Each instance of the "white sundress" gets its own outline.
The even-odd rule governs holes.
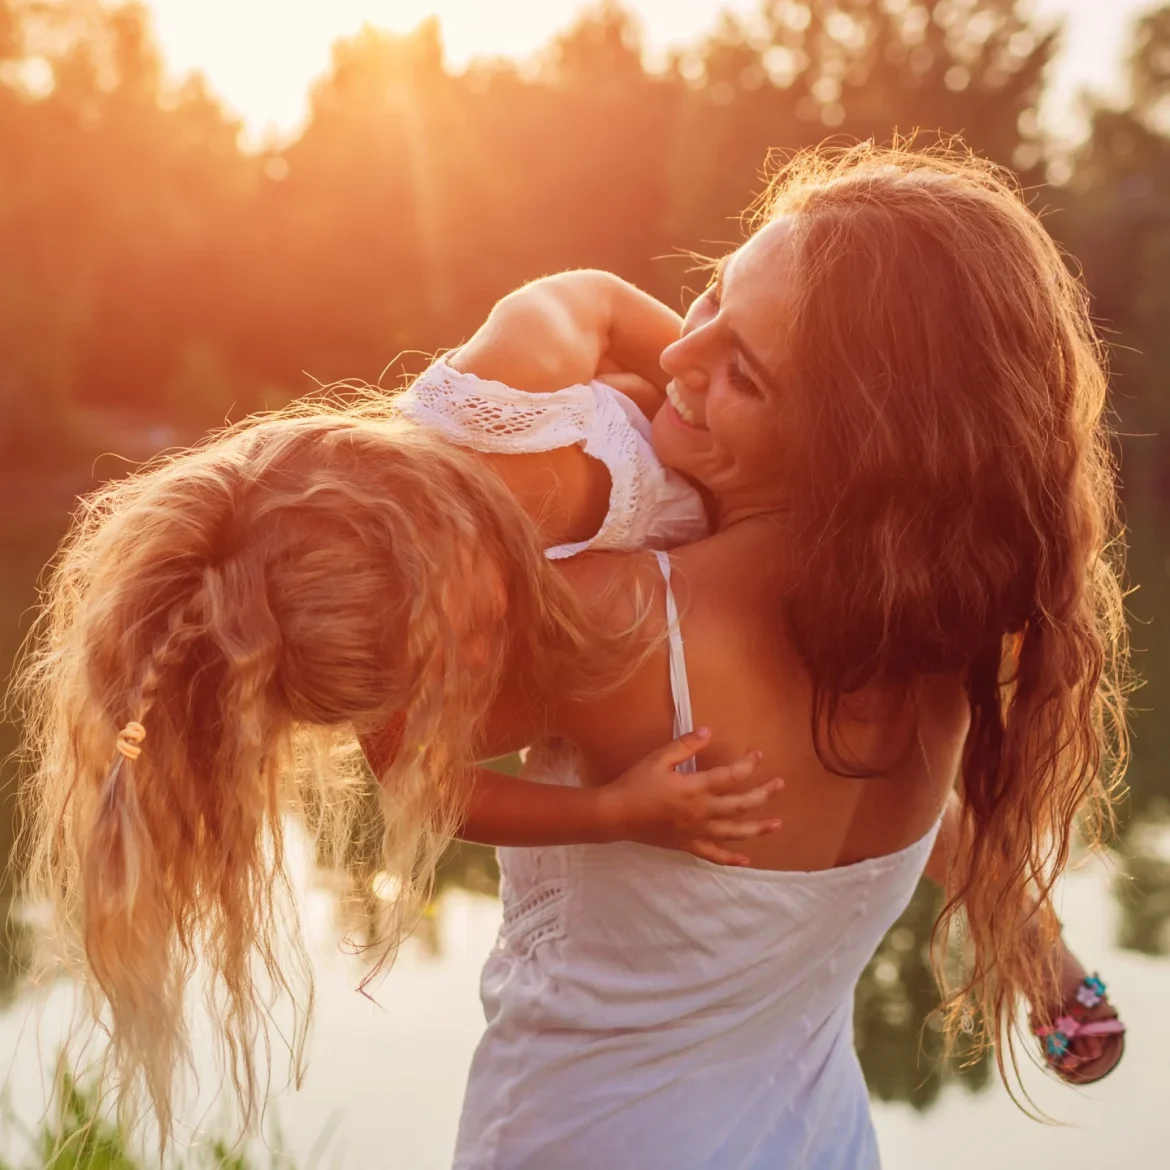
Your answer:
[[[488,1025],[473,1059],[457,1140],[454,1170],[873,1170],[880,1165],[865,1084],[852,1041],[854,985],[885,933],[908,904],[937,834],[937,824],[924,838],[895,854],[825,871],[801,872],[724,868],[685,854],[627,843],[499,850],[504,916],[498,941],[484,968],[480,989]],[[618,436],[620,422],[599,385],[571,388],[575,435],[611,468],[615,500],[652,510],[662,499],[663,516],[610,517],[589,548],[636,533],[659,539],[698,525],[683,480],[672,486],[649,446]],[[500,415],[508,450],[545,450],[552,446],[523,446],[525,434],[544,444],[565,422],[535,417],[529,395],[461,375],[427,374],[407,412],[467,446],[499,451],[497,435],[478,432],[479,420]],[[685,653],[666,554],[657,553],[665,580],[676,734],[692,727]],[[579,784],[573,747],[557,740],[530,752],[524,775],[544,783]],[[578,546],[549,553],[572,556]]]

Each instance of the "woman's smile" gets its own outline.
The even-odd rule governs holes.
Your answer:
[[[702,430],[706,429],[700,422],[696,413],[684,400],[675,380],[671,380],[666,386],[666,395],[670,406],[680,422],[686,427],[696,430]]]

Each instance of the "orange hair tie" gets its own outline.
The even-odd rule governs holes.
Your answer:
[[[146,738],[146,729],[142,724],[136,721],[130,721],[119,733],[116,744],[116,750],[124,757],[130,760],[137,760],[140,756],[142,751],[141,744]]]

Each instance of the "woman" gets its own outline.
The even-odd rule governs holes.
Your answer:
[[[1051,1003],[1053,920],[1049,895],[1078,805],[1101,792],[1096,767],[1116,698],[1097,685],[1120,639],[1117,581],[1103,556],[1113,495],[1100,419],[1104,381],[1079,293],[1046,235],[1006,187],[973,164],[859,153],[835,165],[808,159],[777,183],[773,218],[731,259],[664,358],[673,404],[654,415],[657,453],[708,490],[716,532],[668,560],[636,555],[579,556],[550,572],[536,532],[505,486],[423,432],[356,415],[263,423],[107,494],[92,507],[60,569],[43,653],[34,662],[32,739],[41,756],[34,874],[68,915],[83,897],[87,962],[113,1009],[115,1048],[164,1108],[185,1039],[181,990],[199,945],[231,1006],[223,1024],[244,1101],[255,1102],[251,1041],[260,1009],[249,964],[253,947],[276,964],[281,746],[294,726],[391,728],[380,773],[390,825],[406,843],[389,863],[424,877],[441,837],[465,814],[464,763],[475,755],[557,736],[576,745],[547,763],[596,811],[591,785],[629,768],[693,713],[720,732],[703,762],[719,766],[762,747],[768,773],[784,774],[786,831],[743,844],[750,871],[706,870],[698,860],[624,846],[536,851],[516,870],[491,1026],[474,1073],[461,1139],[462,1164],[547,1165],[867,1164],[875,1158],[863,1087],[848,1037],[851,984],[925,866],[961,756],[963,781],[948,888],[967,915],[974,967],[955,1009],[974,996],[991,1035],[1006,1033],[1016,995]],[[346,807],[328,771],[315,772],[309,809]],[[558,368],[549,389],[592,375],[602,356],[593,339],[579,375]],[[686,656],[668,610],[680,579]],[[470,832],[486,802],[472,798]],[[507,1093],[485,1106],[485,1084]]]
[[[1102,663],[1120,648],[1120,593],[1103,554],[1113,501],[1100,419],[1104,381],[1082,299],[1041,227],[990,171],[913,156],[859,157],[832,166],[805,160],[776,184],[770,217],[690,312],[683,338],[663,354],[670,401],[653,419],[656,452],[709,490],[717,535],[673,554],[687,581],[686,653],[670,654],[676,725],[686,721],[687,692],[728,753],[760,741],[769,767],[786,775],[786,832],[746,846],[753,873],[703,874],[687,859],[624,846],[505,854],[505,931],[484,975],[489,1026],[473,1067],[456,1165],[869,1165],[877,1159],[849,1036],[851,985],[920,874],[961,758],[964,778],[950,847],[936,866],[970,923],[975,963],[968,987],[991,1034],[1007,1035],[1017,991],[1039,1004],[1055,1002],[1041,943],[1056,934],[1047,890],[1063,862],[1074,808],[1095,789],[1106,723],[1121,713]],[[629,765],[667,722],[664,650],[608,700],[548,714],[577,748],[533,771],[588,784]],[[597,350],[589,331],[579,367],[509,373],[507,344],[489,352],[495,377],[538,391],[590,376]],[[579,591],[632,596],[646,566],[611,559],[570,570]],[[1120,1052],[1087,1040],[1085,1076],[1110,1066]],[[1088,982],[1073,1001],[1109,1014]],[[454,362],[474,371],[475,341]]]

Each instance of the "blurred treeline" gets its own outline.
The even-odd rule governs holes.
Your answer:
[[[1124,859],[1133,883],[1123,891],[1125,943],[1152,952],[1168,945],[1170,871],[1157,845],[1140,845],[1138,831],[1170,822],[1169,725],[1170,657],[1166,504],[1170,503],[1170,135],[1170,7],[1150,13],[1133,30],[1128,102],[1118,109],[1086,97],[1089,136],[1075,148],[1045,138],[1037,116],[1047,66],[1059,48],[1059,28],[1034,26],[1011,0],[769,0],[749,22],[719,18],[706,38],[650,67],[633,20],[612,3],[594,7],[532,61],[447,66],[436,22],[400,37],[370,29],[335,46],[331,70],[316,82],[304,131],[280,148],[246,150],[239,125],[197,78],[168,83],[143,9],[84,0],[0,0],[0,539],[0,674],[5,672],[38,571],[63,530],[73,495],[124,466],[101,451],[139,459],[209,427],[345,377],[394,384],[435,350],[460,342],[504,292],[531,277],[569,266],[609,267],[680,308],[703,281],[687,254],[717,254],[743,237],[739,215],[762,188],[766,155],[837,137],[845,141],[923,129],[925,140],[958,132],[973,149],[1015,169],[1056,236],[1081,263],[1110,346],[1132,565],[1137,665],[1150,684],[1138,697],[1137,741]],[[926,1103],[939,1088],[914,1059],[918,1025],[934,1001],[921,951],[932,915],[920,898],[879,954],[860,1000],[859,1039],[875,1093]],[[12,826],[3,787],[0,775],[0,855]],[[879,1053],[899,1045],[906,1058],[887,1062]]]
[[[331,71],[316,82],[304,131],[283,149],[246,151],[239,127],[198,77],[167,83],[144,9],[85,0],[0,0],[0,477],[88,476],[94,448],[135,456],[335,379],[394,377],[469,334],[500,294],[537,274],[579,264],[610,268],[680,307],[695,276],[685,252],[715,253],[742,238],[739,214],[760,189],[766,155],[834,137],[889,139],[895,130],[958,133],[976,150],[1017,170],[1055,234],[1081,263],[1111,344],[1127,506],[1136,534],[1135,576],[1146,590],[1165,591],[1165,547],[1145,530],[1170,496],[1167,373],[1170,369],[1170,158],[1170,7],[1151,13],[1134,28],[1127,106],[1090,105],[1090,136],[1074,150],[1045,139],[1036,116],[1047,65],[1059,48],[1059,27],[1036,28],[1006,0],[767,0],[750,22],[720,17],[706,38],[649,69],[634,21],[616,4],[595,5],[530,63],[478,62],[459,72],[446,66],[437,22],[400,37],[370,29],[335,46]]]
[[[437,22],[400,37],[370,29],[335,46],[331,71],[316,82],[304,132],[284,149],[248,153],[240,144],[240,127],[197,78],[167,85],[144,10],[79,0],[0,0],[0,399],[3,461],[37,469],[67,456],[69,441],[100,412],[131,413],[144,423],[200,427],[306,390],[314,379],[376,378],[400,350],[432,350],[463,338],[501,293],[534,275],[573,265],[607,266],[678,305],[687,271],[681,251],[713,252],[742,238],[737,216],[757,191],[768,148],[790,149],[832,136],[888,139],[895,129],[958,132],[978,151],[1015,168],[1051,215],[1051,227],[1085,263],[1101,319],[1118,331],[1123,419],[1131,430],[1155,430],[1166,405],[1156,379],[1168,356],[1161,319],[1170,311],[1169,142],[1155,128],[1170,71],[1170,11],[1152,15],[1137,30],[1129,108],[1095,110],[1090,140],[1067,158],[1041,136],[1035,109],[1060,34],[1030,26],[1011,0],[772,0],[746,25],[722,18],[706,39],[648,70],[634,23],[614,4],[597,6],[527,65],[482,61],[458,73],[445,66]],[[1150,464],[1156,443],[1134,448]]]

